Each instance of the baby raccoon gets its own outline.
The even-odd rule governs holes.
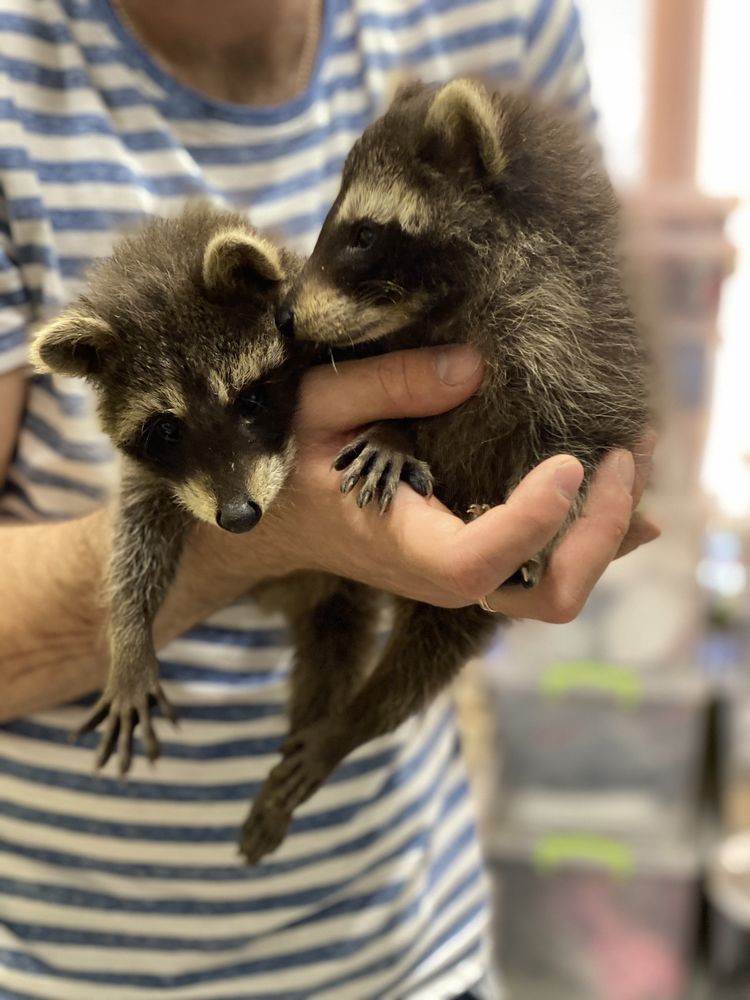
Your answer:
[[[417,83],[402,89],[385,115],[367,128],[347,157],[340,191],[312,252],[278,313],[279,328],[285,335],[351,349],[354,356],[429,345],[469,341],[485,356],[487,373],[479,393],[456,409],[443,415],[375,424],[341,452],[335,467],[345,471],[340,488],[346,493],[360,483],[358,502],[387,508],[400,478],[427,496],[433,489],[455,514],[466,519],[502,502],[531,468],[557,452],[573,453],[583,464],[587,484],[601,457],[614,446],[633,449],[648,423],[647,365],[644,349],[624,294],[618,265],[615,197],[595,157],[572,123],[516,94],[492,94],[475,82],[460,79],[435,90]],[[396,727],[446,686],[467,658],[477,653],[498,620],[478,606],[449,610],[397,598],[393,635],[373,672],[346,707],[291,735],[267,795],[294,809],[357,746]],[[533,587],[545,569],[551,545],[509,581]],[[583,503],[583,489],[570,516],[577,516]]]
[[[117,244],[111,257],[95,266],[86,293],[36,334],[31,354],[38,370],[85,377],[96,389],[101,424],[123,455],[123,479],[109,572],[111,666],[105,691],[78,732],[89,732],[104,723],[96,764],[102,767],[117,749],[121,774],[130,768],[134,729],[140,723],[145,753],[153,761],[160,753],[150,714],[155,702],[172,721],[176,716],[161,687],[152,636],[153,620],[174,575],[188,531],[196,519],[216,524],[231,532],[246,532],[255,526],[281,489],[295,461],[292,427],[300,375],[308,360],[309,347],[289,344],[278,332],[274,318],[284,286],[299,270],[302,261],[259,237],[241,216],[194,204],[176,219],[157,220]],[[319,572],[300,572],[257,586],[253,592],[265,606],[286,613],[295,649],[289,713],[290,733],[301,731],[327,713],[343,711],[362,677],[372,643],[377,595],[362,585]],[[278,793],[273,771],[241,833],[241,850],[253,862],[282,842],[294,809]]]
[[[258,237],[242,216],[193,205],[176,219],[156,220],[117,244],[112,256],[95,266],[86,293],[37,333],[31,351],[38,370],[85,377],[95,388],[102,426],[123,455],[123,479],[109,575],[111,667],[105,691],[79,732],[86,732],[105,722],[96,762],[101,766],[109,759],[119,739],[119,766],[123,774],[130,765],[134,725],[141,722],[145,751],[153,761],[160,751],[149,716],[154,701],[172,721],[175,715],[162,690],[152,636],[153,620],[177,567],[188,530],[195,519],[215,523],[230,532],[245,532],[255,526],[276,496],[292,467],[295,450],[291,433],[299,371],[273,319],[282,282],[299,267],[298,259]]]

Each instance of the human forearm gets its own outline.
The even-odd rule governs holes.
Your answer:
[[[0,550],[3,554],[0,594],[0,722],[81,697],[103,686],[108,666],[107,622],[108,613],[104,580],[111,536],[111,510],[105,508],[85,517],[55,524],[0,525]],[[154,628],[157,649],[259,580],[261,572],[218,572],[219,560],[229,563],[229,555],[215,545],[218,530],[190,540],[179,571]]]
[[[301,568],[348,576],[374,587],[447,608],[479,602],[560,530],[583,471],[568,455],[548,460],[526,477],[507,504],[467,524],[452,516],[434,497],[427,500],[402,485],[387,516],[360,510],[340,490],[330,463],[360,427],[374,420],[435,413],[459,404],[481,382],[482,369],[467,348],[403,352],[311,371],[305,379],[297,421],[298,459],[296,472],[274,506],[249,535],[233,535],[206,524],[196,526],[154,627],[156,649],[262,581]],[[0,720],[77,697],[102,686],[107,666],[107,608],[102,586],[111,530],[109,510],[59,525],[0,528],[0,549],[5,555],[0,592]],[[646,478],[650,446],[645,445],[632,487],[632,458],[622,454],[603,464],[591,487],[584,512],[556,551],[542,585],[531,592],[509,587],[492,599],[510,616],[567,622],[580,610],[593,584],[613,557],[655,537],[658,532],[648,521],[628,530],[633,503],[637,503]]]
[[[0,527],[0,549],[3,554],[3,571],[0,577],[0,718],[4,720],[85,694],[100,685],[106,663],[103,626],[104,620],[101,586],[108,533],[108,516],[102,511],[83,518],[60,523]]]

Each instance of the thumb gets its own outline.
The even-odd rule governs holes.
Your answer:
[[[552,456],[533,469],[515,489],[505,504],[493,508],[459,530],[450,554],[454,575],[467,598],[475,601],[495,590],[524,563],[538,554],[554,537],[563,525],[585,474],[581,463],[571,455]]]
[[[298,425],[309,430],[341,431],[386,418],[435,415],[454,408],[474,393],[481,383],[484,372],[483,359],[477,351],[467,345],[450,345],[438,348],[425,348],[392,352],[368,359],[345,362],[332,366],[319,366],[306,373],[301,389],[297,417]]]

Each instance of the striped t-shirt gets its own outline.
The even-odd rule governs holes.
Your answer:
[[[67,734],[83,718],[81,705],[42,712],[0,728],[0,997],[58,1000],[304,1000],[441,1000],[477,985],[488,965],[486,890],[450,699],[443,697],[420,717],[353,753],[298,814],[283,848],[258,867],[243,867],[236,855],[237,830],[284,734],[290,649],[284,627],[245,600],[176,640],[160,654],[165,686],[184,723],[178,732],[162,728],[163,756],[153,771],[139,757],[126,784],[109,772],[92,775],[93,736],[72,746]],[[134,39],[106,0],[1,0],[0,28],[0,372],[24,365],[29,325],[80,292],[82,275],[95,257],[107,254],[118,231],[144,215],[173,214],[187,196],[200,194],[249,211],[254,224],[308,251],[336,192],[342,161],[359,132],[382,108],[394,76],[406,73],[434,81],[469,73],[528,82],[590,116],[577,15],[567,0],[325,0],[319,55],[305,93],[273,109],[210,101],[177,82]],[[83,382],[48,375],[32,379],[12,466],[0,500],[0,517],[25,520],[79,516],[102,503],[116,487],[117,469],[110,446],[97,427],[89,391]]]

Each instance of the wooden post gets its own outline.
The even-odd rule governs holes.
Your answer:
[[[669,183],[693,187],[695,179],[704,15],[704,0],[647,0],[650,4],[649,65],[645,128],[645,182],[657,186]]]

